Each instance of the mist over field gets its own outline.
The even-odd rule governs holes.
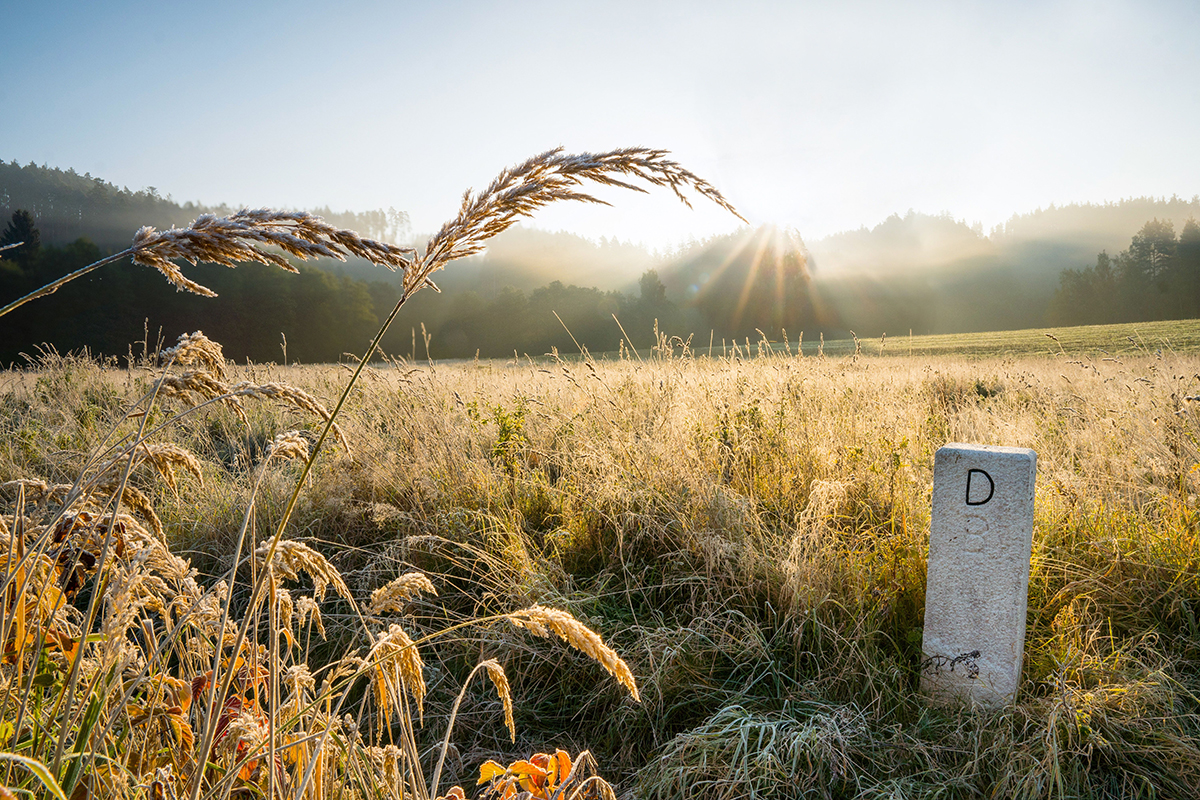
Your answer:
[[[632,242],[518,225],[492,240],[482,254],[457,262],[438,278],[443,295],[415,297],[383,343],[385,353],[443,358],[576,352],[581,345],[596,353],[654,344],[655,329],[703,345],[752,338],[836,338],[1018,329],[1057,324],[1107,323],[1184,318],[1200,314],[1200,270],[1196,247],[1200,198],[1170,197],[1048,207],[1014,215],[989,230],[952,216],[905,212],[861,228],[807,241],[798,230],[761,225],[657,250]],[[138,268],[120,265],[63,290],[59,300],[72,310],[68,317],[48,318],[29,309],[4,320],[2,359],[9,363],[38,343],[124,356],[130,342],[204,329],[222,338],[230,356],[266,362],[288,358],[306,362],[332,361],[360,348],[398,298],[399,277],[357,258],[345,263],[321,259],[302,265],[298,279],[254,264],[235,271],[200,264],[195,269],[221,296],[205,301],[138,278]],[[4,241],[21,239],[12,215],[25,210],[43,248],[39,253],[27,248],[0,262],[0,292],[15,297],[102,254],[123,249],[139,225],[185,226],[201,213],[230,213],[227,207],[177,203],[153,190],[131,191],[73,171],[0,163],[0,216],[8,221]],[[405,211],[391,209],[353,212],[315,209],[332,223],[402,245],[419,240]]]

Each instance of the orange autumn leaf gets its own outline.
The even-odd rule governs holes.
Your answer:
[[[507,769],[496,762],[492,760],[488,760],[480,767],[480,776],[477,785],[481,785],[496,778],[501,777],[506,774]]]
[[[566,780],[570,774],[572,766],[572,762],[568,753],[560,749],[555,752],[556,774],[554,783],[560,783]]]
[[[512,763],[507,770],[519,774],[533,776],[544,779],[546,776],[546,770],[542,767],[530,761],[520,760]]]
[[[493,782],[482,796],[501,800],[515,800],[518,796],[530,800],[548,800],[563,797],[573,780],[572,771],[576,765],[568,753],[560,749],[552,755],[541,753],[530,756],[528,760],[517,760],[506,768],[494,761],[488,761],[481,767],[479,784]]]

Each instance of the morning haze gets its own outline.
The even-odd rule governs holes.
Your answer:
[[[589,349],[595,353],[654,344],[656,331],[706,344],[767,336],[770,340],[898,336],[1028,328],[1048,324],[1108,323],[1187,318],[1200,314],[1200,264],[1195,256],[1200,199],[1171,197],[1049,207],[1011,216],[990,230],[947,214],[897,213],[873,225],[808,241],[794,228],[758,225],[654,250],[640,243],[516,225],[490,241],[486,249],[438,277],[442,296],[421,295],[408,304],[382,346],[387,353],[453,358]],[[212,300],[176,294],[167,286],[136,281],[139,267],[117,266],[61,290],[73,310],[69,318],[46,317],[30,306],[0,321],[6,345],[0,356],[11,363],[34,341],[54,341],[60,347],[118,356],[148,328],[170,336],[202,327],[222,340],[228,354],[239,359],[274,360],[286,338],[292,361],[331,361],[353,351],[398,301],[402,276],[353,257],[346,263],[321,258],[302,266],[299,280],[256,264],[234,272],[198,265],[219,296]],[[77,171],[0,163],[0,214],[11,218],[4,241],[23,239],[16,217],[25,213],[42,246],[10,253],[0,279],[5,296],[16,297],[103,254],[122,250],[140,225],[184,226],[201,213],[229,214],[229,206],[181,205],[153,190],[134,192]],[[401,245],[417,241],[408,212],[394,208],[346,213],[315,209],[332,223]],[[146,302],[131,302],[131,284]],[[321,305],[321,314],[300,312]]]

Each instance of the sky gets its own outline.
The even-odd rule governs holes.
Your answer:
[[[454,214],[464,189],[483,187],[500,169],[544,150],[597,151],[632,145],[669,149],[678,161],[715,185],[751,223],[793,226],[807,240],[878,223],[894,212],[947,213],[989,229],[1014,214],[1056,204],[1200,193],[1200,2],[1172,2],[654,2],[271,2],[0,1],[4,32],[0,58],[0,159],[76,169],[132,189],[152,187],[176,200],[264,207],[405,210],[417,231],[429,233]],[[537,214],[534,226],[661,247],[735,230],[741,223],[716,207],[698,202],[691,212],[664,190],[646,196],[606,190],[614,208],[556,206]]]

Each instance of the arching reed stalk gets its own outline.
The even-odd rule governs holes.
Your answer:
[[[16,680],[0,684],[0,738],[21,736],[28,718],[49,728],[25,746],[34,758],[24,760],[55,796],[227,797],[242,783],[260,782],[271,796],[325,797],[332,782],[325,771],[335,757],[347,760],[340,769],[366,787],[382,776],[423,800],[436,792],[462,692],[451,715],[431,788],[423,773],[413,720],[422,716],[426,689],[419,647],[468,626],[507,620],[540,636],[552,632],[603,665],[638,699],[638,688],[629,667],[594,631],[568,613],[536,605],[518,612],[468,619],[431,634],[412,636],[397,622],[379,631],[382,615],[402,611],[421,595],[437,596],[432,581],[419,571],[403,574],[374,593],[365,614],[337,568],[308,544],[283,538],[321,447],[331,433],[350,449],[336,421],[369,359],[403,305],[449,262],[479,252],[489,238],[558,199],[602,203],[581,189],[589,183],[641,191],[653,186],[668,188],[687,204],[690,192],[737,213],[712,186],[667,158],[665,151],[631,148],[596,154],[549,151],[504,171],[479,194],[467,193],[457,215],[430,239],[423,252],[363,238],[305,213],[246,209],[226,217],[202,216],[184,229],[137,231],[130,248],[80,269],[0,308],[0,316],[51,293],[76,278],[125,257],[156,270],[180,290],[211,297],[212,291],[186,277],[177,264],[258,262],[296,271],[288,259],[359,257],[404,274],[403,292],[331,409],[298,387],[280,383],[229,382],[222,348],[197,330],[163,353],[164,371],[87,456],[73,485],[23,479],[2,484],[19,495],[12,530],[0,517],[0,539],[8,538],[9,551],[0,580],[0,642],[11,643],[4,664],[16,664]],[[245,423],[244,400],[273,400],[320,418],[320,432],[312,439],[293,430],[275,436],[255,469],[231,564],[214,587],[201,591],[189,563],[171,553],[151,496],[129,481],[137,469],[156,476],[177,497],[182,476],[204,485],[205,469],[191,449],[153,440],[164,428],[202,409],[224,407]],[[320,693],[306,663],[298,660],[283,669],[302,627],[325,632],[319,606],[328,587],[349,607],[368,638],[365,658],[349,653],[329,669]],[[382,773],[355,760],[340,710],[358,679],[369,680],[382,727],[399,724],[400,740],[383,749]],[[256,500],[270,468],[287,458],[299,462],[289,499],[269,537],[253,541]],[[486,669],[501,701],[509,737],[515,737],[512,694],[502,665],[485,658],[471,675]],[[244,557],[251,564],[248,591],[233,608],[235,582]],[[312,596],[293,597],[283,583],[303,576],[312,582]],[[163,420],[159,399],[173,399],[187,408]],[[77,612],[70,603],[90,580],[92,586]],[[131,750],[112,761],[114,736]],[[261,617],[270,625],[266,648],[259,643]],[[37,521],[27,515],[26,495],[38,502]],[[15,708],[13,730],[5,734],[8,708]],[[290,691],[287,704],[280,703],[281,685]],[[37,665],[50,654],[55,668]]]
[[[680,200],[690,205],[683,191],[688,188],[738,216],[730,203],[710,184],[666,157],[666,151],[643,148],[627,148],[599,154],[564,154],[561,149],[549,150],[499,174],[481,194],[465,193],[458,214],[429,239],[424,253],[406,268],[402,294],[364,353],[331,412],[302,469],[272,538],[262,547],[263,560],[271,562],[293,514],[303,486],[323,444],[364,369],[403,306],[421,288],[433,285],[429,277],[452,260],[479,253],[486,241],[540,208],[562,199],[604,204],[605,202],[575,189],[587,182],[645,192],[645,188],[629,181],[636,180],[671,189]],[[200,750],[207,753],[216,734],[217,720],[211,710],[225,701],[233,678],[227,674],[218,694],[213,696]],[[261,601],[268,585],[267,571],[262,572],[253,588],[246,620],[238,634],[234,652],[243,645],[248,621]],[[192,781],[190,800],[199,799],[201,780]]]

